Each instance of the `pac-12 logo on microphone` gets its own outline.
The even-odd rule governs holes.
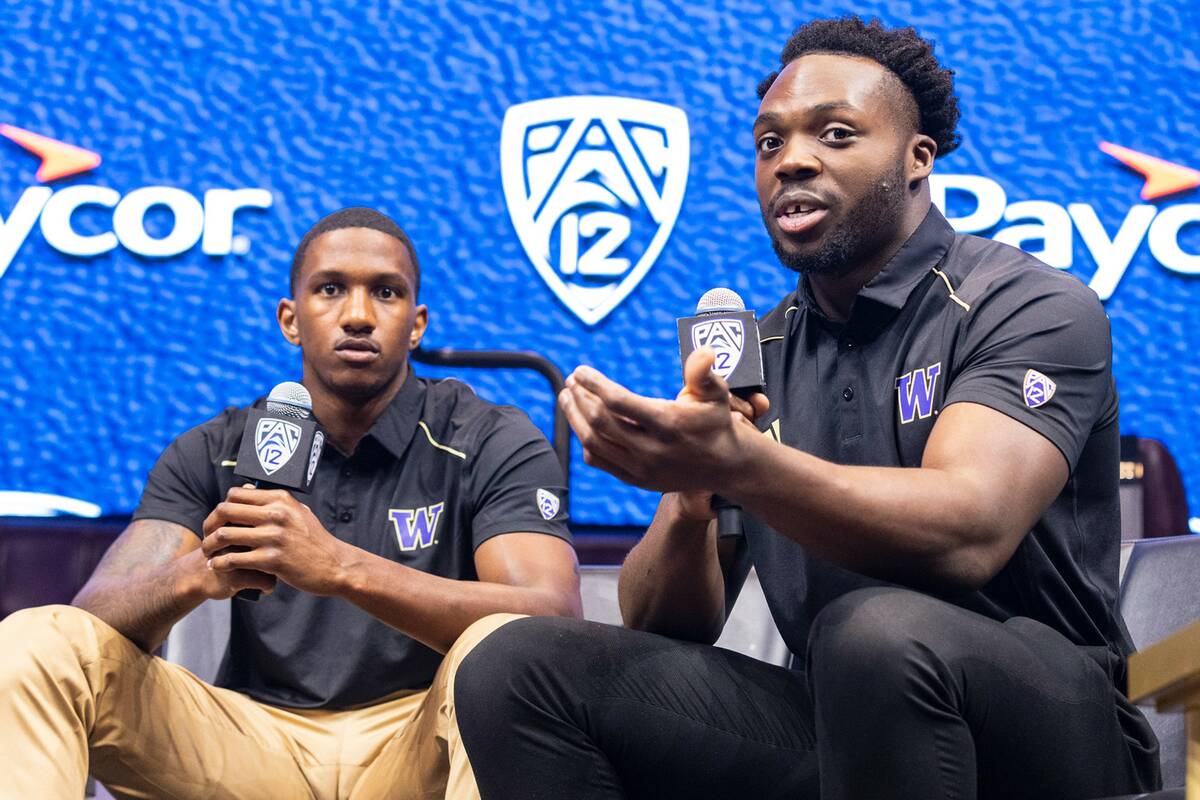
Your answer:
[[[260,464],[267,475],[271,475],[286,464],[294,454],[302,436],[302,429],[294,423],[279,419],[266,418],[259,420],[255,434],[255,449]]]
[[[597,324],[626,298],[653,265],[671,234],[683,200],[689,162],[689,127],[683,110],[656,102],[609,96],[571,96],[528,102],[508,108],[501,133],[501,175],[508,210],[519,239],[530,261],[558,298],[587,325]]]
[[[698,323],[692,329],[692,341],[695,348],[708,347],[714,350],[716,355],[712,371],[726,379],[733,373],[741,359],[744,348],[745,333],[742,321],[738,319],[718,319]]]

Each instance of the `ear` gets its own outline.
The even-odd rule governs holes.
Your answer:
[[[932,171],[937,152],[937,143],[930,137],[923,134],[915,134],[911,140],[907,160],[908,180],[910,187],[914,188],[920,182],[928,178]]]
[[[409,351],[417,349],[420,345],[424,334],[427,328],[429,319],[427,306],[423,305],[418,305],[414,310],[414,323],[410,334]]]
[[[279,301],[277,308],[277,321],[285,339],[294,346],[301,346],[300,333],[296,322],[295,301],[289,298],[284,298]]]

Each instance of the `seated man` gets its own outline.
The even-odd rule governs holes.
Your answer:
[[[328,441],[308,495],[243,487],[233,473],[247,412],[233,408],[175,439],[153,469],[134,517],[71,606],[21,611],[0,622],[0,727],[6,734],[0,758],[0,798],[80,798],[89,771],[120,796],[157,798],[352,798],[475,796],[470,768],[457,737],[452,692],[453,669],[470,646],[499,622],[511,618],[496,612],[579,616],[577,562],[567,533],[563,474],[546,440],[521,412],[480,401],[464,383],[418,379],[407,360],[427,329],[427,309],[418,303],[419,267],[411,242],[390,217],[356,207],[331,214],[305,234],[292,261],[291,298],[279,301],[278,320],[285,339],[301,348],[304,382]],[[243,589],[262,590],[262,600],[233,599],[229,645],[215,687],[152,655],[174,623],[206,599],[230,598]]]
[[[460,728],[484,798],[1054,798],[1093,798],[1151,789],[1158,783],[1157,744],[1142,715],[1122,696],[1129,641],[1116,607],[1119,540],[1117,406],[1108,322],[1095,294],[1077,280],[1007,245],[956,234],[931,202],[928,181],[935,157],[953,150],[958,112],[950,74],[911,28],[890,30],[849,17],[801,26],[783,50],[780,70],[763,81],[755,129],[757,190],[765,224],[781,263],[801,273],[798,285],[760,325],[768,395],[737,401],[711,369],[714,353],[703,348],[687,359],[684,389],[675,402],[639,397],[587,367],[576,370],[560,400],[592,463],[635,485],[666,492],[652,524],[621,570],[620,602],[629,630],[569,620],[523,619],[502,626],[465,658],[456,678]],[[792,671],[712,647],[751,564],[756,568],[777,625],[795,657]],[[714,492],[744,507],[743,533],[718,538],[708,502]]]

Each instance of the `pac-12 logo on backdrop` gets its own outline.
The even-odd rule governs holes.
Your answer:
[[[508,211],[521,244],[530,261],[558,298],[586,324],[595,325],[620,304],[644,277],[661,252],[672,231],[683,200],[689,163],[689,130],[686,114],[679,108],[655,102],[608,96],[571,96],[528,102],[508,108],[501,133],[501,175]]]
[[[723,378],[729,378],[740,361],[744,348],[745,333],[741,319],[716,319],[711,321],[700,322],[692,328],[692,340],[695,348],[708,347],[715,351],[715,358],[712,371]]]

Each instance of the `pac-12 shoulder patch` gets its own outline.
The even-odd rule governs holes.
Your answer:
[[[536,498],[538,509],[544,519],[549,520],[553,519],[558,513],[560,506],[560,500],[556,495],[549,491],[539,488],[536,493]]]
[[[1034,409],[1044,405],[1052,399],[1057,388],[1055,382],[1043,374],[1033,369],[1029,369],[1025,375],[1023,383],[1023,395],[1025,403],[1029,408]]]

